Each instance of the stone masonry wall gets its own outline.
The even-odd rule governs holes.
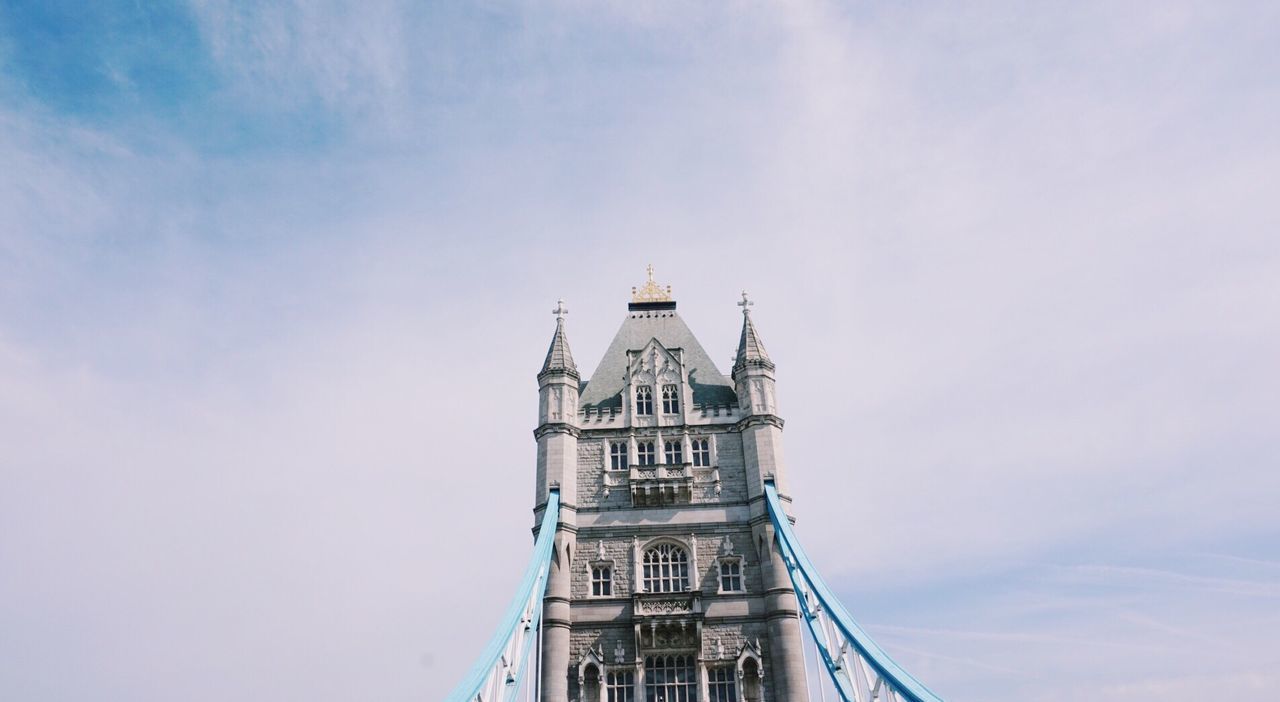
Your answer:
[[[630,597],[632,593],[632,542],[630,538],[625,539],[585,539],[578,542],[578,551],[574,560],[571,581],[571,597],[575,600],[591,598],[591,577],[592,563],[599,560],[599,544],[603,543],[606,561],[612,561],[613,571],[612,597]]]
[[[697,553],[698,573],[691,573],[694,587],[701,590],[705,598],[713,598],[719,591],[719,559],[724,553],[724,536],[729,536],[732,541],[734,554],[741,557],[744,586],[748,594],[761,594],[763,587],[758,558],[752,546],[751,531],[743,525],[724,525],[710,532],[704,528],[697,534],[698,546]],[[575,600],[592,599],[591,580],[592,563],[601,561],[598,550],[602,544],[605,554],[604,561],[611,561],[613,570],[612,598],[629,598],[638,587],[633,569],[633,547],[631,538],[584,539],[578,545],[571,571],[571,597]],[[688,547],[691,534],[672,534],[673,538]],[[639,540],[642,549],[650,539]]]

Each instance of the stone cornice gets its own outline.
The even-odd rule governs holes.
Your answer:
[[[761,424],[768,424],[774,426],[779,429],[783,429],[785,422],[781,417],[773,414],[754,414],[743,418],[734,425],[735,430],[740,432],[749,427]]]
[[[549,434],[560,433],[570,434],[576,438],[581,437],[581,431],[578,427],[565,423],[546,423],[538,427],[533,431],[535,440],[539,440],[544,436]]]
[[[545,380],[554,378],[556,376],[563,376],[566,381],[572,380],[575,386],[580,379],[580,375],[576,369],[560,369],[550,369],[542,371],[536,376],[540,384]]]
[[[766,371],[772,379],[772,373],[776,370],[776,366],[771,360],[763,359],[754,359],[745,361],[738,361],[731,370],[730,375],[731,379],[738,380],[739,376],[751,370],[760,369]]]

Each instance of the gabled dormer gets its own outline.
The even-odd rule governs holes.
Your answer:
[[[629,425],[636,427],[671,426],[682,424],[685,409],[692,401],[683,350],[678,348],[667,349],[657,338],[652,338],[640,349],[627,351],[626,381],[623,391],[625,412]]]

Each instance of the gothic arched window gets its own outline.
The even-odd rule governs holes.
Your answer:
[[[656,461],[654,442],[650,441],[641,441],[637,443],[637,461],[638,465],[654,465]]]
[[[694,656],[646,656],[644,673],[646,696],[646,700],[669,702],[692,702],[697,699],[698,680]]]
[[[721,559],[719,566],[720,576],[720,592],[739,592],[743,591],[742,563],[741,558],[733,557],[726,557]]]
[[[677,465],[683,463],[682,444],[680,440],[664,441],[664,456],[666,464],[673,465]]]
[[[691,441],[692,459],[692,465],[702,467],[709,467],[711,464],[711,459],[708,439],[695,439]]]
[[[720,666],[708,668],[708,690],[710,702],[739,702],[736,687],[736,672],[733,666]]]
[[[653,415],[653,400],[651,388],[647,385],[642,385],[637,387],[636,392],[636,415]]]
[[[627,458],[627,442],[612,442],[610,449],[610,456],[611,462],[609,467],[613,470],[623,470],[628,467]]]
[[[674,414],[679,412],[678,386],[672,384],[668,384],[662,386],[662,405],[664,414]]]
[[[607,702],[634,702],[634,672],[629,670],[623,671],[612,671],[607,674]]]
[[[689,590],[689,576],[688,555],[682,547],[671,543],[661,543],[647,549],[644,554],[643,563],[644,588],[646,592],[683,592]]]

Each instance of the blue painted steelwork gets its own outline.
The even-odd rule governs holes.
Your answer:
[[[499,628],[469,673],[447,698],[445,702],[493,702],[514,700],[526,667],[530,644],[536,642],[559,517],[560,497],[558,490],[552,489],[549,494],[532,557],[515,597],[501,620]]]
[[[788,569],[807,627],[812,635],[834,685],[844,702],[864,702],[901,699],[910,702],[943,702],[940,698],[903,669],[870,638],[833,594],[802,549],[792,529],[789,518],[783,510],[774,483],[766,480],[765,491],[769,512],[783,559]]]

